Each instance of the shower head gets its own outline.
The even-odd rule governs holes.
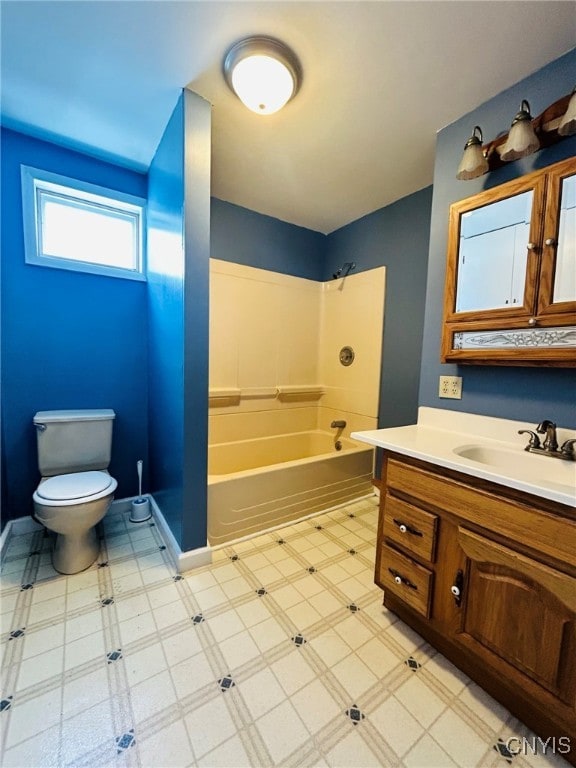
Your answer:
[[[356,265],[354,262],[345,262],[342,267],[338,268],[336,272],[333,273],[332,278],[336,279],[341,276],[344,271],[343,277],[347,276],[351,270],[355,269]]]

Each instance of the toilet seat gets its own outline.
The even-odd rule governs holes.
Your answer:
[[[95,501],[114,492],[117,486],[117,481],[106,472],[100,471],[88,471],[54,476],[42,481],[34,494],[34,501],[45,506],[71,506]]]

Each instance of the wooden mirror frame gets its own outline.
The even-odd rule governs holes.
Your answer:
[[[576,367],[576,301],[553,302],[556,253],[555,243],[558,236],[560,194],[562,179],[576,174],[576,158],[570,158],[455,203],[450,208],[441,347],[441,362],[488,365]],[[523,303],[495,309],[460,312],[455,312],[461,214],[529,190],[534,192],[530,229],[530,241],[535,246],[528,253]],[[462,348],[458,340],[465,332],[474,332],[477,338],[478,348]],[[504,347],[489,347],[490,338],[506,343]]]

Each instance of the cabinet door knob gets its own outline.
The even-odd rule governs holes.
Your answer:
[[[533,317],[532,317],[528,320],[528,324],[531,326],[533,326],[537,325],[537,319]]]
[[[554,238],[547,238],[545,241],[545,245],[548,246],[556,246],[558,241]]]
[[[418,587],[408,579],[396,570],[392,568],[388,568],[389,573],[392,575],[393,579],[396,584],[402,584],[411,589],[418,591]]]
[[[537,251],[538,249],[538,247],[536,243],[532,242],[528,242],[527,245],[527,249],[530,251]]]
[[[394,524],[398,527],[399,531],[403,534],[408,533],[415,536],[422,537],[423,533],[410,525],[398,519],[393,519]]]
[[[453,585],[450,588],[451,593],[454,597],[455,603],[457,607],[460,607],[462,598],[462,594],[464,581],[464,575],[463,571],[459,569],[455,576]]]

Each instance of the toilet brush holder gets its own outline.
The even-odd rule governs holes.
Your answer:
[[[139,485],[139,496],[131,502],[131,512],[129,520],[132,522],[143,522],[147,520],[151,517],[150,504],[150,499],[142,496],[142,479],[143,461],[138,459],[137,466],[137,470]]]
[[[132,523],[143,522],[147,520],[151,517],[150,500],[147,498],[136,498],[131,503],[131,513],[129,519]]]

